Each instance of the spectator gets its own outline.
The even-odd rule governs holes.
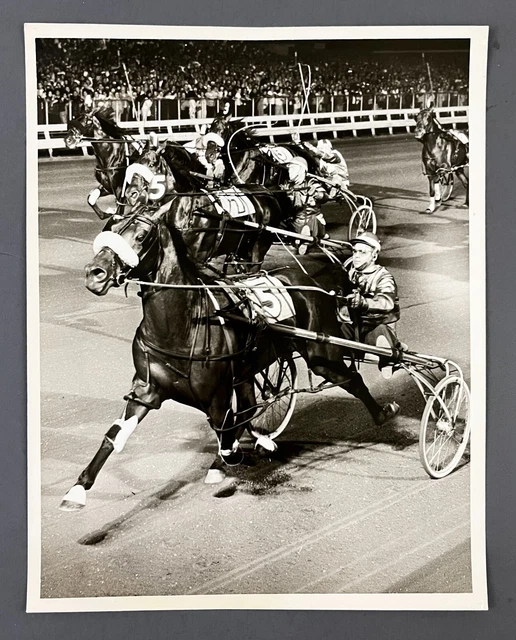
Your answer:
[[[100,49],[97,40],[75,39],[38,39],[37,44],[38,112],[42,118],[46,101],[53,118],[60,122],[65,112],[59,102],[77,99],[76,86],[87,108],[91,108],[91,98],[96,91],[96,101],[120,101],[119,111],[121,120],[133,117],[126,72],[141,108],[147,96],[170,101],[162,109],[177,116],[177,99],[183,100],[184,117],[189,117],[191,109],[189,91],[196,93],[196,117],[214,117],[221,101],[229,97],[234,99],[237,114],[248,115],[253,111],[250,100],[254,100],[256,114],[283,115],[289,98],[289,112],[299,113],[304,99],[298,68],[287,59],[273,52],[266,43],[206,41],[184,42],[129,40],[104,40]],[[346,57],[332,49],[327,51],[314,49],[303,62],[309,63],[312,71],[310,105],[311,111],[331,109],[331,95],[335,112],[372,106],[373,96],[377,96],[382,106],[401,105],[405,108],[423,106],[422,87],[428,84],[427,70],[418,53],[394,54],[347,53]],[[443,97],[437,99],[437,104],[449,103],[448,92],[454,92],[451,104],[465,104],[467,100],[468,62],[467,54],[443,53],[428,53],[426,59],[431,65],[433,86]]]

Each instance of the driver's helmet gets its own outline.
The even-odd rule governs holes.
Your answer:
[[[304,158],[300,157],[294,157],[288,164],[288,173],[289,179],[293,184],[298,185],[302,184],[306,178],[306,174],[308,170],[308,166],[307,162]]]
[[[317,148],[321,151],[325,153],[330,153],[333,149],[333,147],[331,141],[327,139],[320,139],[317,144]]]
[[[210,133],[205,134],[203,139],[206,146],[209,142],[212,142],[216,144],[220,148],[224,147],[224,142],[223,138],[219,135],[213,132],[208,132]]]

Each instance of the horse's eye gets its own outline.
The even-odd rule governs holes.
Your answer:
[[[136,237],[136,241],[140,243],[144,241],[147,234],[145,233],[147,232],[140,232]]]

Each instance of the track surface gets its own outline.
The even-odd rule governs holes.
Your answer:
[[[416,445],[423,403],[415,386],[403,372],[385,382],[374,366],[362,372],[373,394],[382,401],[396,399],[403,413],[390,427],[374,428],[363,406],[339,390],[300,397],[291,424],[279,439],[280,449],[273,459],[255,459],[255,466],[236,469],[222,485],[208,486],[202,480],[216,452],[216,440],[202,414],[169,402],[158,412],[152,412],[132,436],[121,456],[113,453],[88,496],[88,504],[81,513],[58,512],[59,501],[97,449],[112,420],[119,416],[133,373],[130,344],[142,312],[133,286],[127,299],[119,289],[98,300],[83,287],[83,268],[92,256],[91,242],[103,225],[84,203],[87,192],[95,186],[92,158],[39,162],[40,240],[42,481],[42,597],[261,593],[303,593],[466,592],[471,590],[469,535],[469,464],[442,481],[430,481],[420,464]],[[418,215],[427,204],[426,180],[421,173],[419,144],[405,136],[393,138],[355,140],[339,144],[349,163],[353,191],[373,198],[384,248],[380,261],[394,273],[400,287],[402,314],[399,335],[416,351],[454,358],[469,376],[468,210],[457,207],[465,199],[462,187],[456,188],[455,197],[431,216]],[[331,236],[344,238],[349,215],[330,205],[325,208]],[[312,273],[327,282],[326,259],[319,253],[302,258]],[[273,247],[268,263],[292,262],[280,248]]]

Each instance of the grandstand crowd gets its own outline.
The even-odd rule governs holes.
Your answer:
[[[66,123],[85,107],[107,103],[113,107],[121,121],[134,119],[135,108],[142,119],[189,117],[213,117],[221,102],[230,101],[236,115],[300,113],[304,89],[296,61],[310,64],[311,76],[310,107],[318,111],[342,111],[359,102],[365,108],[386,108],[388,96],[394,98],[397,107],[423,106],[429,87],[428,68],[420,53],[392,54],[338,53],[315,49],[307,58],[281,55],[272,48],[256,42],[115,40],[39,39],[37,45],[38,117],[39,122]],[[436,53],[427,55],[426,61],[431,62],[432,87],[437,96],[453,92],[457,104],[466,104],[468,87],[468,55]]]

